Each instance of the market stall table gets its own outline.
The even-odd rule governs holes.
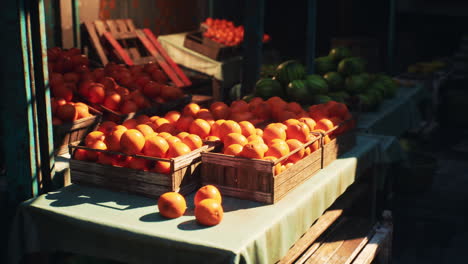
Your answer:
[[[72,185],[25,202],[19,207],[12,231],[10,246],[10,263],[18,263],[21,257],[30,252],[50,252],[59,251],[88,256],[111,259],[129,263],[273,263],[279,260],[297,240],[332,203],[368,168],[378,159],[378,141],[367,137],[358,137],[356,147],[305,182],[276,204],[266,205],[254,202],[223,197],[224,219],[219,225],[212,227],[204,227],[197,224],[193,215],[193,194],[188,196],[188,212],[180,218],[169,220],[163,218],[158,214],[155,200],[131,195],[77,185]]]
[[[373,112],[365,112],[359,115],[357,127],[359,132],[386,135],[399,137],[407,131],[420,125],[421,119],[421,115],[417,105],[424,97],[426,95],[425,90],[421,84],[414,87],[400,87],[396,96],[390,100],[386,100],[382,103],[377,111]]]

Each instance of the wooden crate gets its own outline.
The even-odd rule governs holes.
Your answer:
[[[333,132],[334,132],[341,127],[350,124],[347,122],[355,122],[355,119],[351,119],[346,121],[332,129],[326,132],[323,136],[328,135],[332,140],[326,144],[323,144],[322,149],[322,168],[326,167],[340,156],[349,151],[356,145],[356,133],[354,129],[348,131],[344,133],[337,136],[333,136]]]
[[[102,119],[102,113],[94,108],[88,106],[90,112],[92,116],[80,119],[73,122],[63,124],[57,126],[53,126],[54,144],[54,155],[61,155],[67,153],[69,144],[74,145],[78,145],[87,134],[95,130],[100,123]]]
[[[162,174],[154,172],[138,170],[127,168],[101,164],[93,162],[70,159],[70,169],[71,181],[75,183],[87,185],[146,196],[146,197],[155,198],[166,192],[174,191],[186,195],[196,190],[200,183],[200,178],[201,152],[210,151],[214,149],[215,145],[206,141],[206,145],[185,155],[176,158],[166,159],[135,155],[131,157],[137,157],[153,161],[166,161],[171,163],[171,170],[170,174]],[[98,150],[94,150],[99,152],[119,155],[130,156],[122,153]],[[79,148],[89,150],[91,149],[81,146],[70,146],[70,153]]]
[[[194,31],[196,32],[191,32],[186,35],[184,41],[184,47],[185,47],[208,57],[215,60],[220,61],[236,56],[240,54],[240,47],[236,46],[230,47],[217,42],[203,36],[201,31]]]
[[[271,204],[276,203],[297,186],[312,176],[321,169],[322,150],[320,148],[315,151],[278,175],[273,174],[275,165],[285,160],[298,151],[298,149],[283,157],[274,162],[263,160],[238,157],[211,152],[206,152],[202,153],[202,172],[201,174],[202,184],[211,184],[216,186],[223,195]],[[304,148],[313,144],[321,144],[322,137],[319,134],[315,139],[305,144]]]

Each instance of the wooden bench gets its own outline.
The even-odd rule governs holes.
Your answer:
[[[353,215],[355,211],[351,207],[363,204],[359,202],[368,192],[368,186],[363,185],[351,188],[344,194],[319,218],[278,263],[279,264],[289,264],[293,263],[300,264],[305,263],[332,264],[349,264],[390,263],[391,257],[392,233],[391,212],[385,211],[382,223],[372,223],[371,217],[366,217]]]

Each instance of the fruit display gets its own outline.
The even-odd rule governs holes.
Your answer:
[[[351,57],[349,50],[345,48],[338,47],[331,50],[328,56],[315,58],[315,67],[317,74],[306,74],[305,66],[295,60],[291,60],[281,63],[276,69],[273,78],[262,78],[256,84],[253,96],[257,96],[266,99],[274,96],[278,96],[291,101],[295,101],[304,106],[315,104],[320,104],[332,101],[341,102],[364,111],[374,110],[385,99],[393,97],[396,93],[398,86],[396,82],[390,77],[384,74],[370,74],[365,72],[365,61],[359,57]]]
[[[227,46],[237,46],[242,43],[244,36],[244,26],[235,26],[233,22],[225,19],[214,19],[209,17],[202,23],[202,27],[206,29],[202,35],[212,40]],[[267,43],[270,39],[270,36],[264,33],[262,41]]]
[[[202,138],[195,134],[184,132],[180,132],[176,127],[179,116],[170,112],[165,117],[141,115],[134,119],[129,119],[118,125],[111,121],[104,121],[97,130],[90,133],[84,138],[84,144],[87,148],[110,151],[115,153],[105,153],[94,151],[87,149],[76,149],[74,155],[74,159],[79,160],[95,162],[102,164],[160,173],[168,175],[171,171],[171,166],[170,159],[182,156],[200,148],[204,145]],[[157,161],[138,157],[133,157],[130,155],[139,155],[162,159]]]
[[[65,123],[69,123],[78,120],[92,116],[89,110],[89,106],[81,102],[76,102],[66,101],[65,99],[52,97],[51,100],[52,117],[52,121],[53,125],[61,125]]]
[[[85,55],[80,54],[80,50],[76,49],[72,49],[65,51],[56,47],[48,50],[50,80],[50,84],[53,96],[58,99],[62,98],[70,102],[77,94],[93,105],[99,105],[111,110],[120,114],[127,114],[143,109],[151,107],[152,101],[163,104],[184,97],[184,93],[180,88],[168,85],[169,79],[156,63],[151,63],[140,65],[126,66],[116,64],[112,62],[108,63],[104,68],[98,68],[91,70],[89,67],[89,61]]]
[[[213,226],[218,224],[222,221],[224,213],[222,205],[222,196],[218,189],[212,185],[205,185],[196,192],[194,200],[195,209],[194,213],[196,219],[199,224],[207,226]],[[187,204],[185,198],[180,194],[176,192],[167,192],[160,196],[157,203],[159,212],[163,217],[171,219],[177,218],[183,215],[187,208]]]

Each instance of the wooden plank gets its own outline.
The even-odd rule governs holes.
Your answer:
[[[156,60],[163,70],[177,87],[184,87],[185,85],[179,78],[172,68],[170,67],[164,59],[159,53],[150,41],[146,36],[142,30],[136,30],[135,32],[136,32],[138,37],[149,52]]]
[[[366,193],[367,186],[363,185],[357,185],[352,187],[343,194],[306,232],[291,248],[288,252],[278,263],[281,264],[290,264],[295,262],[322,234],[343,215],[346,209],[350,207],[361,197]],[[315,252],[313,248],[309,251],[309,255]]]
[[[117,53],[126,64],[130,66],[134,64],[128,54],[115,39],[110,32],[104,32],[103,36],[105,37],[107,41],[111,44]]]
[[[185,74],[180,68],[172,59],[165,50],[154,35],[150,29],[145,28],[144,30],[143,30],[145,34],[164,59],[172,68],[185,85],[186,86],[190,86],[193,84],[192,83]]]
[[[121,19],[117,19],[116,21],[115,19],[115,25],[116,23],[119,32],[131,32],[128,27],[125,21],[126,20]]]
[[[103,21],[99,20],[94,21],[93,23],[95,27],[99,37],[103,36],[105,32],[107,32],[108,31],[106,25]]]
[[[133,20],[129,19],[124,19],[124,21],[126,24],[130,32],[131,31],[135,31],[136,29],[135,24],[134,26]]]
[[[109,28],[109,32],[111,32],[114,36],[120,32],[118,29],[117,25],[114,20],[105,20],[104,22],[107,26]]]
[[[379,252],[383,247],[382,247],[385,242],[390,239],[391,230],[388,228],[384,227],[377,230],[376,234],[374,235],[370,241],[364,248],[354,261],[351,263],[356,264],[370,264],[375,258]]]
[[[91,40],[91,42],[98,55],[100,59],[102,64],[104,65],[108,64],[108,59],[101,44],[99,36],[98,36],[96,31],[95,24],[91,22],[84,22],[84,24]]]

